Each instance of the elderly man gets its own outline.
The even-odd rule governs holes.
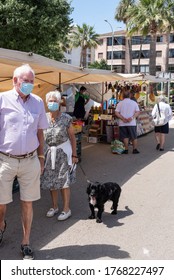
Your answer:
[[[29,65],[23,65],[15,69],[13,77],[13,82],[14,88],[9,91],[0,93],[0,177],[0,243],[2,242],[3,236],[6,229],[6,223],[5,219],[6,209],[6,205],[13,201],[12,192],[13,179],[17,176],[20,187],[20,195],[22,216],[23,238],[21,244],[21,252],[24,259],[34,259],[34,253],[30,246],[30,234],[33,216],[33,211],[32,202],[40,199],[40,175],[43,171],[44,167],[43,144],[43,129],[47,129],[48,125],[43,102],[41,98],[31,93],[34,85],[34,72]]]

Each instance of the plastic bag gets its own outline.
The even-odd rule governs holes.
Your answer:
[[[123,142],[122,142],[118,140],[115,140],[111,142],[111,149],[112,153],[117,154],[122,154],[125,149]]]

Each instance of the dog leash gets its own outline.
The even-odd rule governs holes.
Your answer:
[[[90,182],[90,180],[88,180],[88,179],[85,172],[80,163],[79,161],[78,164],[79,165],[81,170],[83,174],[86,179],[87,182]]]

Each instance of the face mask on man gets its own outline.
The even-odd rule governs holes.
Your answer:
[[[48,106],[47,104],[49,111],[57,111],[59,108],[59,104],[56,102],[48,102]]]
[[[28,95],[32,92],[34,85],[31,83],[22,82],[20,89],[20,90],[23,94],[27,96]]]

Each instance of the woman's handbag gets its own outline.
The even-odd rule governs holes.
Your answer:
[[[165,114],[164,113],[160,111],[159,104],[158,105],[157,103],[158,111],[154,119],[153,120],[153,124],[156,126],[163,126],[165,123]]]

